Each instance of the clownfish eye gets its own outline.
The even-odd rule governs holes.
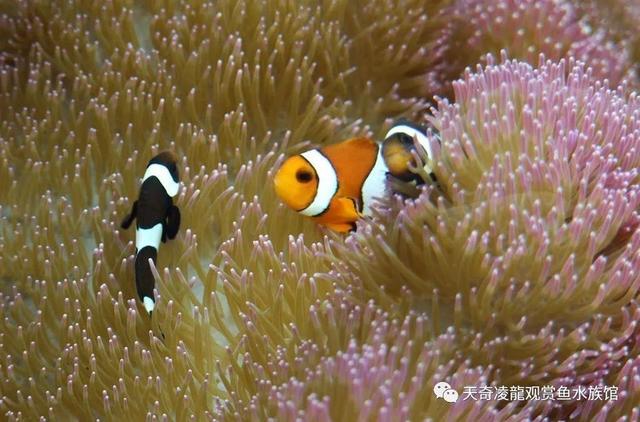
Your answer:
[[[303,183],[307,183],[311,181],[313,176],[312,175],[308,170],[301,169],[296,172],[296,178],[298,182]]]

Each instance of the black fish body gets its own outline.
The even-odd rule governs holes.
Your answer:
[[[172,198],[167,194],[165,189],[161,182],[155,177],[151,177],[144,181],[140,189],[138,201],[138,208],[137,227],[146,229],[151,228],[157,224],[164,222],[170,208],[173,204]]]
[[[154,290],[155,282],[149,261],[150,259],[156,265],[158,249],[161,242],[165,242],[167,237],[172,240],[179,230],[180,220],[180,211],[173,203],[173,197],[178,193],[179,179],[175,156],[168,151],[164,151],[149,161],[141,186],[138,200],[134,202],[131,213],[124,219],[121,225],[124,229],[128,228],[134,219],[136,219],[136,250],[135,273],[137,293],[146,310],[151,314],[155,306]]]

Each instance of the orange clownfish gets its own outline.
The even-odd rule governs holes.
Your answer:
[[[401,120],[392,126],[386,135],[382,145],[382,154],[390,174],[399,179],[405,181],[415,181],[418,185],[427,182],[410,170],[410,166],[415,166],[412,152],[416,149],[414,139],[422,148],[428,160],[421,163],[425,171],[430,177],[433,182],[436,182],[435,174],[433,173],[431,161],[433,157],[433,152],[428,138],[426,128],[405,120]],[[439,137],[436,135],[435,139],[439,142]]]
[[[324,147],[310,150],[288,158],[282,165],[274,177],[275,192],[287,206],[306,216],[312,217],[317,223],[340,232],[355,230],[357,220],[362,216],[370,215],[373,200],[384,196],[386,189],[386,179],[388,173],[401,176],[408,172],[409,163],[412,159],[411,151],[414,136],[427,152],[428,157],[432,156],[428,140],[423,129],[404,120],[394,125],[388,133],[382,146],[367,137],[358,137]]]

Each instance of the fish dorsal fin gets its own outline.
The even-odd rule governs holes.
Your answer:
[[[360,198],[362,186],[375,164],[378,153],[378,144],[369,138],[363,137],[359,137],[349,139],[345,141],[322,148],[323,152],[332,163],[337,173],[340,185],[339,194],[342,196],[349,196],[355,198]]]

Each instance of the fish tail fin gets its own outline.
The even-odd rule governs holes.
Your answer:
[[[155,304],[154,293],[155,281],[154,276],[149,263],[150,258],[154,264],[157,262],[157,251],[154,247],[146,246],[137,252],[135,264],[136,286],[138,296],[149,314],[153,311]]]

